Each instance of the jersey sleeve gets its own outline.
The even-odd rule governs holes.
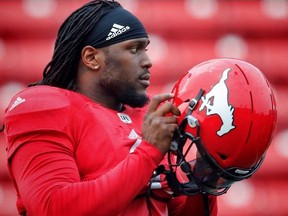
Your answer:
[[[8,159],[12,156],[17,149],[31,140],[35,139],[40,139],[48,133],[55,133],[62,134],[62,136],[71,136],[68,126],[66,125],[71,125],[71,121],[74,120],[68,117],[74,115],[73,111],[77,113],[77,108],[71,109],[70,107],[71,103],[67,97],[59,90],[52,88],[42,87],[44,88],[33,88],[24,90],[12,98],[11,102],[6,110],[5,117],[5,132],[8,143]]]
[[[94,179],[82,181],[79,174],[79,170],[75,158],[75,134],[78,133],[76,125],[83,124],[81,116],[82,111],[79,107],[71,106],[70,102],[65,95],[59,95],[59,92],[41,92],[40,96],[35,96],[38,90],[36,89],[31,98],[31,93],[29,98],[24,91],[15,98],[25,99],[25,101],[12,109],[13,101],[8,108],[5,121],[6,133],[8,144],[8,154],[10,174],[14,180],[22,202],[29,215],[117,215],[130,203],[147,184],[154,170],[162,160],[163,156],[160,151],[150,144],[143,141],[133,153],[127,155],[127,157],[106,173]],[[17,207],[21,210],[21,205]]]
[[[55,147],[55,144],[46,141],[42,142],[30,142],[30,143],[21,147],[13,157],[11,163],[11,169],[19,190],[23,204],[28,212],[32,215],[117,215],[138,195],[140,191],[147,183],[154,169],[157,165],[159,156],[152,145],[147,143],[143,143],[137,148],[133,154],[129,154],[124,160],[111,170],[98,178],[87,181],[81,181],[78,172],[77,166],[70,152],[60,146]],[[139,172],[140,166],[144,169]]]

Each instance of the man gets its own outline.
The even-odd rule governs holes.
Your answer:
[[[145,91],[149,85],[151,62],[146,52],[149,41],[145,28],[136,17],[124,9],[115,1],[90,1],[70,15],[62,25],[59,30],[52,59],[44,70],[43,79],[15,96],[7,109],[5,121],[5,131],[8,142],[8,167],[18,195],[17,207],[20,215],[143,215],[187,215],[187,211],[192,215],[199,215],[204,213],[201,196],[190,197],[182,196],[174,198],[163,177],[157,180],[153,174],[158,165],[166,161],[165,156],[170,147],[172,137],[177,125],[176,116],[180,114],[179,110],[168,101],[174,95],[164,94],[154,96],[148,106],[144,106],[150,101]],[[211,198],[211,212],[215,214],[217,210],[215,198]]]

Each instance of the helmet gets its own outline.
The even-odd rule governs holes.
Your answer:
[[[249,63],[238,59],[223,58],[211,60],[198,64],[181,77],[176,83],[172,91],[174,95],[173,103],[182,111],[178,121],[178,128],[175,134],[169,153],[171,152],[177,156],[175,162],[168,160],[173,176],[169,185],[180,193],[189,194],[201,193],[219,195],[225,193],[234,182],[249,178],[260,167],[275,131],[277,114],[275,100],[271,86],[261,71]],[[173,174],[178,166],[186,178],[181,180]],[[187,159],[191,151],[191,146],[196,146],[196,153],[193,159]]]

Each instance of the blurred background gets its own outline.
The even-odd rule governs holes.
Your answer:
[[[252,178],[235,184],[227,193],[219,198],[219,216],[253,216],[288,215],[288,80],[288,0],[282,0],[164,0],[120,0],[123,6],[138,16],[142,21],[150,34],[151,43],[149,47],[149,53],[154,64],[151,70],[152,76],[150,93],[170,92],[172,86],[179,77],[193,66],[205,60],[221,57],[233,57],[245,60],[255,65],[262,70],[274,88],[278,109],[278,121],[277,132],[261,168]],[[0,0],[0,120],[2,124],[4,111],[12,95],[24,88],[29,83],[41,79],[43,69],[52,56],[53,47],[57,31],[60,25],[71,12],[88,1],[78,0]],[[8,216],[17,215],[15,204],[16,196],[6,168],[5,140],[2,133],[0,133],[0,216]]]

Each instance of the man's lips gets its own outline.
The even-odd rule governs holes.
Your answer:
[[[150,73],[147,73],[145,74],[141,76],[140,75],[139,81],[140,83],[148,87],[150,84],[150,80],[149,82],[150,77]]]

